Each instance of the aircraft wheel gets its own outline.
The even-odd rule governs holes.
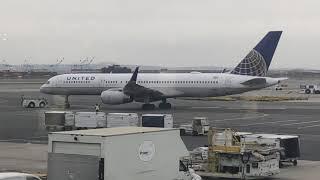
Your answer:
[[[160,103],[159,106],[160,109],[171,109],[171,104],[169,103]]]
[[[143,104],[142,107],[143,110],[154,110],[155,109],[155,105],[153,104]]]
[[[186,134],[185,129],[180,129],[180,134],[181,136],[185,136]]]

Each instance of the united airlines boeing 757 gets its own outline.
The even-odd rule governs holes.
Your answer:
[[[232,71],[223,73],[201,73],[197,72],[185,73],[138,73],[139,69],[138,66],[132,74],[68,74],[58,75],[49,79],[46,84],[41,86],[40,91],[43,93],[55,95],[65,95],[67,104],[69,95],[100,95],[103,103],[114,105],[128,103],[135,101],[143,103],[142,109],[154,109],[155,105],[151,102],[161,101],[159,105],[159,109],[170,109],[171,105],[166,99],[180,97],[210,97],[237,94],[253,90],[260,89],[274,85],[287,78],[276,78],[266,77],[268,70],[281,35],[283,31],[270,31],[249,53]]]

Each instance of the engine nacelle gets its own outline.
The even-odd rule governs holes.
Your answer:
[[[132,98],[129,96],[125,94],[120,90],[106,90],[101,93],[101,98],[103,103],[106,104],[114,105],[123,104],[127,103],[132,102]]]

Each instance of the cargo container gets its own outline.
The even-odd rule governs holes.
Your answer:
[[[297,160],[299,159],[300,155],[300,143],[299,136],[295,135],[288,135],[270,134],[256,134],[254,135],[261,139],[275,139],[279,140],[278,146],[282,149],[280,152],[280,166],[282,166],[284,162],[289,162],[296,166],[298,162]]]
[[[191,135],[195,136],[202,135],[207,135],[210,126],[208,121],[207,117],[194,117],[192,120],[191,124],[183,124],[179,126],[181,135]]]
[[[117,127],[134,126],[139,126],[139,118],[138,114],[134,113],[108,113],[107,118],[107,127]]]
[[[167,180],[171,179],[188,180],[196,179],[195,173],[181,164],[180,158],[189,154],[179,134],[179,130],[175,129],[135,127],[119,127],[117,128],[108,128],[84,130],[59,132],[49,133],[48,156],[48,180],[63,180],[67,179],[86,180],[96,179],[101,180],[158,180]]]
[[[76,112],[74,118],[75,116],[75,128],[80,129],[99,128],[106,127],[107,121],[106,113],[102,112]]]
[[[173,128],[173,116],[170,114],[143,114],[141,117],[141,126],[144,127],[154,127],[169,128]]]
[[[74,116],[73,112],[67,111],[46,111],[45,114],[45,125],[47,130],[50,131],[54,131],[63,130],[72,129],[74,125]]]

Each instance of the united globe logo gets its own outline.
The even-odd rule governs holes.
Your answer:
[[[238,65],[231,73],[234,74],[244,75],[255,76],[265,76],[267,75],[267,71],[268,69],[265,61],[263,57],[260,53],[253,49]]]

